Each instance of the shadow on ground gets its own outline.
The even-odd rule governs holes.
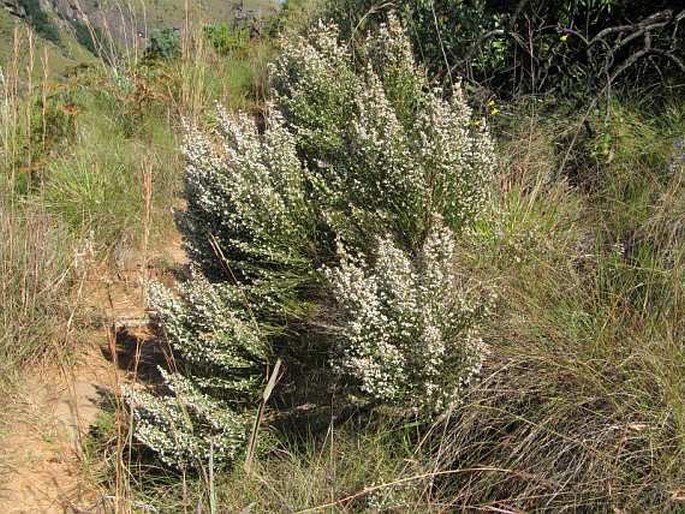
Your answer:
[[[115,352],[112,351],[111,345],[101,349],[103,356],[109,361],[116,364],[118,368],[129,374],[133,380],[155,385],[160,385],[163,381],[160,369],[169,369],[173,360],[172,354],[168,345],[151,322],[144,325],[132,327],[122,325],[113,328],[113,337]]]

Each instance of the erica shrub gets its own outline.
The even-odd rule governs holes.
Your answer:
[[[483,124],[474,120],[457,82],[447,93],[433,87],[422,69],[414,62],[408,39],[394,18],[356,48],[339,41],[335,25],[321,25],[308,36],[283,40],[281,55],[272,67],[275,104],[269,108],[262,132],[247,114],[230,115],[219,108],[214,132],[188,127],[186,149],[185,210],[178,220],[194,272],[190,280],[173,292],[156,285],[151,290],[151,305],[176,355],[176,369],[164,372],[166,395],[137,389],[128,393],[140,441],[157,451],[165,462],[182,468],[205,462],[213,454],[215,462],[229,464],[239,455],[254,417],[268,367],[277,356],[304,376],[320,376],[332,367],[339,382],[361,400],[430,416],[452,407],[479,370],[485,349],[477,333],[489,310],[489,295],[458,272],[453,253],[459,232],[475,219],[486,201],[494,166],[493,145]],[[309,358],[313,346],[330,360]],[[334,320],[334,324],[316,323],[318,315]]]

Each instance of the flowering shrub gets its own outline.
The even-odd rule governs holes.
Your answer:
[[[178,358],[176,369],[163,374],[170,394],[160,396],[141,390],[127,392],[140,441],[157,451],[166,463],[180,467],[198,465],[213,455],[215,463],[231,463],[242,449],[264,378],[264,370],[277,353],[272,344],[278,339],[279,356],[306,368],[323,365],[309,354],[313,342],[300,308],[330,294],[313,288],[331,287],[340,305],[340,349],[335,362],[345,380],[351,378],[361,393],[376,401],[424,412],[442,411],[452,405],[480,367],[483,348],[477,336],[478,323],[487,313],[487,305],[471,294],[453,266],[454,233],[472,220],[486,200],[488,183],[493,167],[492,144],[485,130],[474,125],[458,83],[445,100],[441,91],[431,88],[422,70],[414,63],[407,38],[393,19],[355,53],[338,42],[335,26],[320,26],[311,37],[285,40],[282,55],[273,67],[279,110],[271,108],[262,134],[245,114],[230,116],[219,108],[216,134],[210,136],[191,126],[186,143],[186,210],[178,219],[195,275],[175,293],[154,285],[149,300]],[[340,242],[338,256],[331,249],[335,240]],[[307,340],[307,350],[293,341]]]
[[[459,400],[463,389],[479,371],[484,353],[484,346],[477,334],[479,324],[489,313],[489,303],[481,293],[476,294],[466,286],[467,282],[456,270],[453,257],[455,235],[439,222],[431,230],[417,258],[413,259],[394,244],[390,238],[379,238],[375,262],[371,265],[360,259],[354,259],[340,248],[340,267],[325,270],[344,313],[338,364],[339,370],[354,380],[363,394],[378,402],[424,412],[442,412]]]
[[[310,171],[318,201],[337,232],[350,244],[369,245],[366,235],[390,233],[408,250],[419,246],[430,229],[433,212],[440,214],[451,229],[457,231],[476,216],[486,199],[494,164],[492,143],[482,123],[472,123],[470,110],[457,82],[446,100],[442,91],[431,87],[425,73],[414,61],[408,40],[396,19],[391,17],[390,22],[368,37],[359,50],[353,53],[349,45],[339,43],[335,25],[320,25],[310,38],[285,39],[280,57],[273,66],[274,86],[286,119],[297,137],[297,144]]]
[[[136,435],[139,440],[156,451],[167,464],[182,468],[206,463],[213,448],[216,464],[230,463],[241,449],[252,420],[245,410],[254,406],[261,390],[265,366],[270,356],[268,337],[287,300],[307,274],[308,262],[304,256],[311,216],[304,195],[301,168],[290,133],[284,129],[277,113],[272,116],[264,133],[259,135],[254,123],[244,115],[232,118],[219,108],[218,148],[212,139],[196,129],[189,128],[186,146],[186,191],[187,207],[180,219],[186,249],[195,269],[192,278],[180,286],[177,295],[156,283],[150,287],[150,303],[178,359],[177,369],[163,374],[171,394],[161,397],[142,390],[128,390],[127,396],[136,424]]]

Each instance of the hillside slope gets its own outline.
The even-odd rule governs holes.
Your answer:
[[[273,14],[278,9],[275,0],[205,0],[198,2],[189,2],[185,0],[145,0],[141,2],[124,2],[119,0],[0,0],[0,67],[7,68],[15,53],[14,31],[31,28],[36,37],[33,51],[35,62],[39,64],[42,55],[47,51],[50,76],[59,77],[75,65],[94,62],[99,40],[109,46],[113,43],[118,47],[142,51],[147,46],[150,33],[156,29],[167,28],[183,29],[190,21],[201,24],[222,23],[247,23]],[[20,57],[29,59],[29,50],[25,43],[18,48]],[[37,70],[42,74],[41,67],[36,65]]]

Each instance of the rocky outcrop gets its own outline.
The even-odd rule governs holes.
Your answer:
[[[16,0],[0,0],[0,5],[4,8],[11,14],[18,17],[22,18],[26,18],[26,12],[23,6]]]

